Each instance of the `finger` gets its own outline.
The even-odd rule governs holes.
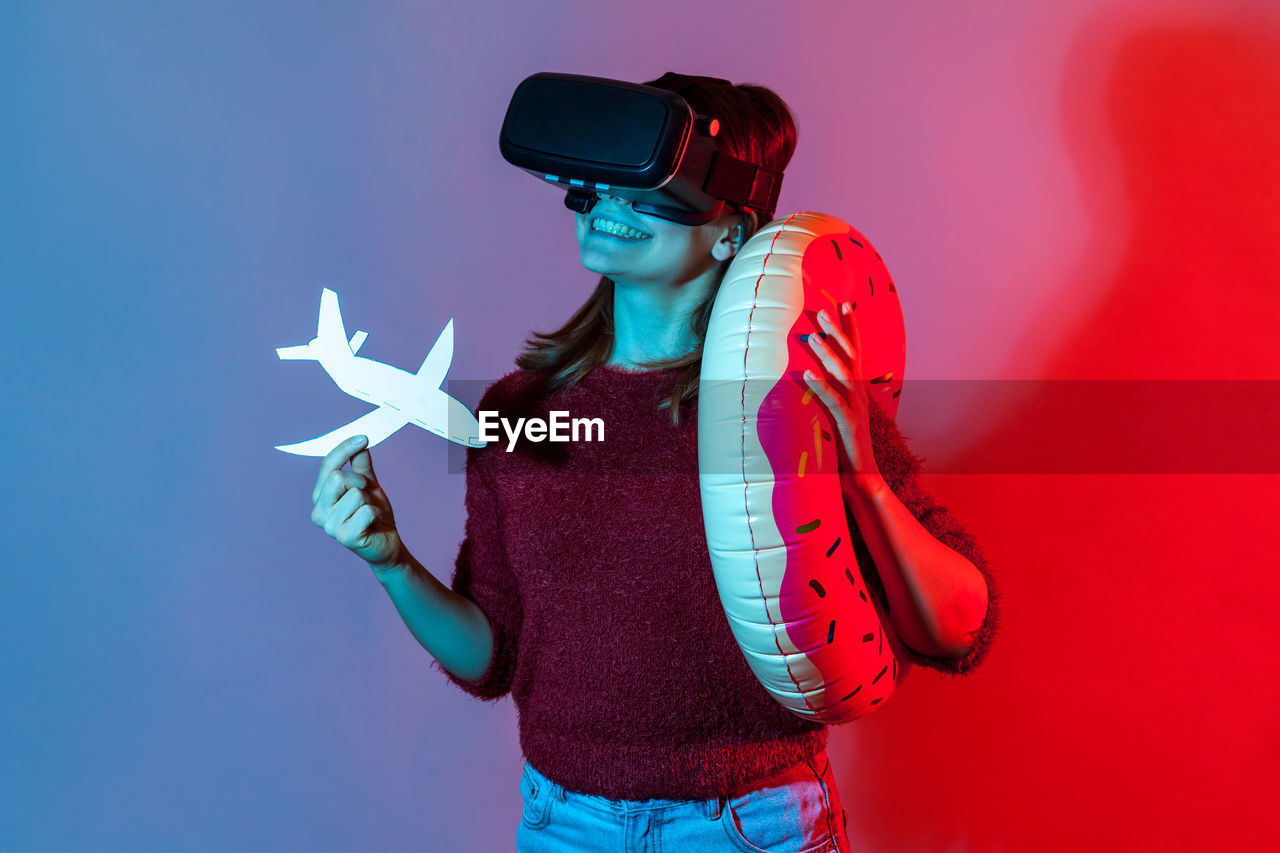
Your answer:
[[[370,505],[366,504],[359,507],[343,524],[339,526],[336,538],[345,545],[357,545],[361,539],[373,525],[378,516],[378,511]]]
[[[813,352],[826,372],[834,381],[847,382],[851,373],[848,365],[844,359],[833,347],[834,333],[829,333],[825,340],[816,335],[810,335],[809,340]]]
[[[363,505],[369,503],[364,495],[359,489],[351,489],[344,494],[334,506],[326,519],[325,528],[326,532],[336,537],[338,531],[345,522]]]
[[[832,391],[830,381],[823,377],[813,370],[805,370],[804,375],[804,380],[813,393],[825,404],[829,414],[834,415],[836,411],[837,401],[836,396]]]
[[[847,337],[841,324],[825,309],[818,314],[818,321],[825,333],[823,341],[834,356],[842,361],[846,361],[849,354],[849,349]]]
[[[376,485],[377,479],[372,463],[371,456],[369,449],[365,447],[355,454],[352,458],[352,470],[360,473],[368,478],[372,483]]]
[[[810,371],[805,371],[805,377],[825,407],[832,426],[840,435],[840,440],[836,443],[838,456],[841,460],[841,470],[857,470],[858,466],[853,457],[853,452],[850,448],[850,439],[846,432],[846,425],[854,422],[854,415],[844,399],[833,394],[825,382],[819,379]]]
[[[316,506],[323,510],[328,510],[339,500],[348,489],[355,488],[359,489],[368,488],[369,484],[368,480],[364,475],[354,472],[343,470],[336,470],[331,473],[321,487],[320,493],[317,497]]]
[[[367,436],[358,435],[344,441],[331,450],[322,460],[312,496],[313,503],[315,503],[326,480],[332,472],[341,469],[346,463],[353,453],[364,446],[367,441]]]
[[[851,344],[843,322],[843,314],[838,321],[823,312],[818,315],[820,321],[828,332],[826,342],[834,357],[838,359],[845,368],[845,377],[852,376],[852,361],[856,353]]]
[[[345,492],[348,486],[340,471],[333,471],[321,485],[319,493],[315,501],[315,509],[326,519],[334,506]]]
[[[345,494],[324,513],[321,526],[329,536],[335,537],[342,523],[358,508],[359,502],[358,497],[350,498]]]

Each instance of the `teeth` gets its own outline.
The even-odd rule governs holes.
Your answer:
[[[640,240],[649,239],[649,235],[637,231],[627,226],[607,220],[598,218],[592,221],[591,228],[596,231],[600,231],[629,239]]]

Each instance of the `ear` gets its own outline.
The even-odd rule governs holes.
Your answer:
[[[731,214],[723,231],[712,248],[712,256],[719,261],[723,261],[733,258],[746,241],[749,235],[754,233],[757,228],[757,213],[748,210],[740,214]]]

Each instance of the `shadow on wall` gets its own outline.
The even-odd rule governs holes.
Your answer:
[[[1266,27],[1226,29],[1210,26],[1173,25],[1141,29],[1123,38],[1109,61],[1102,91],[1091,91],[1072,84],[1091,77],[1091,69],[1114,37],[1102,31],[1089,34],[1077,45],[1064,78],[1064,134],[1099,229],[1111,228],[1116,220],[1131,223],[1116,269],[1097,269],[1085,254],[1076,278],[1106,283],[1089,324],[1079,326],[1045,365],[1045,378],[1116,377],[1199,379],[1272,379],[1280,376],[1280,304],[1275,295],[1280,272],[1280,69],[1280,32]],[[1118,157],[1118,186],[1099,186],[1090,164]],[[1113,209],[1118,196],[1128,211]]]
[[[1255,675],[1272,667],[1265,650],[1280,587],[1258,552],[1263,535],[1252,516],[1264,517],[1277,507],[1275,477],[1030,477],[1013,479],[982,477],[957,485],[978,504],[1006,491],[1019,497],[978,511],[1010,559],[991,562],[1004,580],[1005,627],[984,670],[965,682],[918,675],[891,712],[867,719],[849,739],[842,790],[853,828],[876,850],[1249,849],[1261,841],[1275,773],[1264,768],[1280,751],[1275,687]],[[1072,275],[1089,307],[1051,302],[1017,351],[1023,363],[1041,364],[1044,379],[1276,379],[1280,371],[1280,32],[1272,22],[1162,24],[1100,21],[1080,31],[1062,75],[1063,133],[1094,221],[1096,245],[1084,247],[1076,270],[1045,270],[1045,278]],[[1072,423],[1037,421],[1053,383],[1036,382],[963,457],[996,458],[1030,430],[1072,431]],[[1229,444],[1247,398],[1183,428],[1178,441]],[[956,459],[938,459],[925,470],[973,470]],[[1060,329],[1063,317],[1083,318],[1071,329]]]
[[[1062,78],[1063,133],[1095,229],[1074,270],[1045,269],[1047,301],[1015,350],[1009,374],[1039,376],[1032,381],[915,381],[912,403],[926,418],[984,424],[982,439],[929,460],[933,473],[1280,473],[1280,443],[1272,441],[1280,414],[1280,221],[1280,31],[1274,28],[1163,26],[1117,32],[1115,24],[1096,24],[1076,39]],[[1229,441],[1212,440],[1221,425],[1233,425]]]

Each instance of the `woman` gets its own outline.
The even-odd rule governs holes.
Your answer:
[[[459,550],[452,587],[447,589],[406,550],[360,437],[326,456],[313,495],[313,521],[371,565],[409,627],[451,682],[487,702],[511,693],[519,710],[524,811],[517,834],[519,850],[695,850],[846,851],[845,818],[826,751],[826,727],[783,710],[755,679],[728,627],[708,560],[697,479],[696,410],[701,347],[716,289],[737,250],[775,211],[729,206],[705,225],[686,226],[638,213],[623,199],[603,194],[575,223],[583,267],[602,275],[595,292],[560,331],[535,335],[515,370],[488,388],[478,407],[512,417],[567,411],[605,424],[603,442],[523,443],[515,453],[496,446],[468,451],[466,537]],[[914,481],[919,467],[889,420],[862,389],[854,325],[848,315],[825,320],[830,346],[816,352],[827,376],[808,379],[841,431],[841,462],[859,565],[890,617],[901,657],[951,673],[968,672],[983,655],[994,630],[995,598],[978,548],[944,508],[935,505]],[[768,89],[669,73],[647,84],[677,92],[698,112],[721,120],[719,143],[729,154],[782,173],[795,149],[795,127],[786,104]]]

